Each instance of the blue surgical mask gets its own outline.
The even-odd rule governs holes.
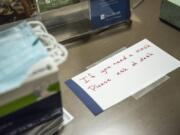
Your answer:
[[[25,22],[23,22],[15,26],[4,31],[0,31],[0,94],[1,94],[8,91],[21,85],[26,78],[28,77],[30,68],[36,63],[42,59],[48,56],[48,54],[42,43],[37,36],[33,33],[32,28]]]

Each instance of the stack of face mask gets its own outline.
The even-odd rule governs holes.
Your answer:
[[[0,93],[6,92],[15,87],[17,87],[21,85],[23,81],[27,78],[28,74],[28,72],[33,65],[44,58],[48,56],[48,54],[44,47],[42,43],[37,36],[35,36],[31,28],[28,24],[24,23],[21,23],[21,24],[1,32],[0,33]]]
[[[53,129],[48,134],[53,134],[57,130],[60,125],[62,121],[62,106],[61,102],[60,89],[58,77],[58,67],[53,58],[48,55],[50,55],[48,51],[46,42],[43,42],[42,38],[39,37],[35,31],[30,25],[25,22],[23,22],[13,27],[3,31],[0,31],[0,134],[5,135],[17,135],[29,133],[37,128],[39,133],[44,134],[47,130]]]

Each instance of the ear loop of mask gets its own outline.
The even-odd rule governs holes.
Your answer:
[[[30,21],[32,22],[28,22],[28,23],[32,28],[36,35],[41,39],[44,44],[44,45],[47,49],[49,54],[58,65],[62,64],[65,60],[66,61],[68,55],[68,51],[67,50],[64,46],[57,42],[57,40],[52,35],[48,33],[46,28],[45,27],[41,22],[37,21]]]

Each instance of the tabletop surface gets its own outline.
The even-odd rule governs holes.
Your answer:
[[[85,41],[81,41],[74,42],[72,46],[68,47],[69,53],[68,60],[61,66],[59,71],[62,90],[63,106],[75,117],[73,121],[62,129],[58,134],[65,135],[180,135],[180,83],[180,70],[177,70],[169,74],[170,79],[156,88],[152,91],[137,100],[131,97],[115,105],[98,116],[94,116],[88,109],[63,82],[68,79],[69,79],[85,70],[87,66],[88,66],[102,58],[125,46],[128,47],[145,38],[147,38],[158,46],[171,54],[178,59],[180,59],[180,32],[172,27],[160,21],[159,18],[161,0],[145,0],[145,2],[133,11],[132,20],[133,22],[131,28],[122,31],[119,27],[109,30],[93,36],[89,39]]]

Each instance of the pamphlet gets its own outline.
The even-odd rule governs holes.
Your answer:
[[[38,0],[37,3],[39,7],[39,11],[42,12],[49,11],[50,10],[59,8],[70,4],[76,3],[78,0]]]
[[[115,24],[117,23],[126,21],[130,19],[130,1],[128,0],[90,0],[90,16],[91,20],[92,28],[96,29],[97,28],[103,27]]]

